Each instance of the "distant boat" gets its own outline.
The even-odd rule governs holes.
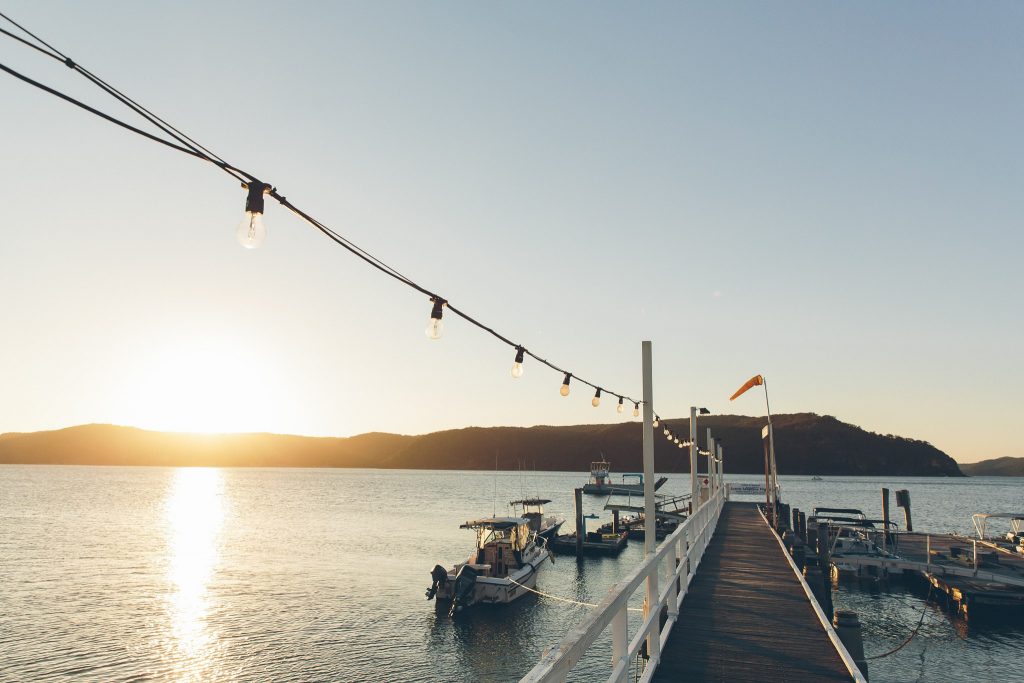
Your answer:
[[[816,475],[814,475],[811,479],[811,481],[824,481],[823,477]]]
[[[590,479],[583,489],[584,494],[601,495],[617,494],[624,495],[644,493],[643,475],[638,473],[623,473],[621,483],[613,483],[610,478],[610,471],[611,463],[602,458],[602,460],[592,462],[590,466]],[[654,489],[657,490],[667,482],[667,477],[660,477],[655,482]],[[635,481],[627,483],[627,478]]]
[[[499,604],[508,603],[524,595],[536,585],[537,574],[543,562],[550,557],[550,552],[539,543],[537,534],[531,527],[531,519],[516,517],[495,517],[466,522],[459,527],[477,531],[476,549],[467,560],[448,570],[437,564],[431,572],[432,584],[426,591],[426,599],[451,600],[450,617],[467,607],[478,604]]]
[[[544,516],[543,506],[552,501],[548,499],[534,498],[526,498],[509,502],[510,506],[518,512],[521,508],[520,517],[529,520],[531,529],[536,533],[538,537],[546,540],[555,535],[565,520],[554,516]]]

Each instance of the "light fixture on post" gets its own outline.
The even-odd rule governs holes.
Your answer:
[[[620,414],[624,412],[623,397],[620,396],[618,402],[616,409],[616,412]]]
[[[597,387],[594,397],[592,399],[592,406],[596,408],[599,406],[602,389]]]
[[[254,249],[260,247],[266,239],[267,231],[262,219],[264,208],[264,195],[270,193],[273,188],[269,185],[253,179],[248,183],[243,183],[242,187],[248,190],[245,208],[245,214],[236,231],[237,239],[242,246],[248,249]]]
[[[443,324],[442,320],[443,312],[443,308],[448,302],[440,297],[431,297],[433,304],[430,320],[426,329],[425,333],[428,338],[436,340],[441,338],[443,331]]]
[[[514,378],[520,378],[523,374],[523,365],[525,349],[521,346],[516,346],[516,353],[513,365],[511,371],[511,376]]]
[[[559,391],[560,395],[564,397],[568,396],[570,392],[570,384],[571,374],[566,371],[562,385]]]

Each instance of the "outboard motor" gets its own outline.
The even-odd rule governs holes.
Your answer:
[[[453,599],[451,608],[448,616],[453,618],[456,612],[460,611],[465,607],[471,605],[478,574],[477,570],[468,565],[464,565],[460,570],[455,580],[453,592]]]
[[[431,572],[431,577],[433,581],[431,587],[427,589],[426,594],[427,601],[434,598],[440,586],[447,582],[448,575],[446,569],[440,565],[436,565]]]

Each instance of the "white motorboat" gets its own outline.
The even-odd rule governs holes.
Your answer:
[[[497,604],[508,603],[528,593],[536,585],[537,575],[542,563],[549,558],[550,554],[531,527],[530,519],[516,517],[495,517],[466,522],[459,527],[477,531],[477,541],[472,556],[448,570],[437,564],[431,572],[432,585],[426,592],[426,599],[451,600],[450,617],[465,608],[477,604]]]
[[[522,511],[519,516],[529,521],[531,529],[542,539],[548,540],[555,535],[565,520],[554,516],[545,516],[543,506],[552,501],[548,499],[536,498],[525,498],[518,500],[510,501],[510,505],[513,509],[513,515],[521,509]]]

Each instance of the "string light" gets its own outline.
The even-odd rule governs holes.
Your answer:
[[[632,414],[633,417],[639,417],[640,412],[639,409],[639,402],[634,402],[634,408]]]
[[[671,442],[673,440],[673,436],[670,431],[666,429],[665,432],[666,439]]]
[[[445,300],[437,297],[431,297],[433,304],[430,320],[425,331],[426,336],[431,339],[436,340],[441,338],[443,331],[443,324],[442,320],[443,312],[443,308],[447,303]]]
[[[660,418],[656,415],[655,414],[654,419],[652,425],[655,428],[659,427],[660,422]]]
[[[524,348],[521,346],[516,346],[516,353],[513,365],[511,369],[511,376],[514,378],[520,378],[523,374]]]
[[[616,408],[616,412],[620,414],[624,412],[623,397],[619,397],[618,403]]]
[[[592,406],[596,408],[599,406],[602,389],[597,387],[594,397],[592,399]]]
[[[663,430],[663,434],[667,436],[670,434],[670,430],[668,426],[666,425]]]
[[[0,19],[5,20],[32,38],[38,45],[0,28],[1,33],[63,64],[88,80],[160,131],[154,134],[108,114],[0,64],[0,70],[24,82],[59,98],[111,123],[156,143],[214,165],[240,182],[248,191],[245,216],[235,235],[245,248],[258,248],[265,240],[267,231],[263,222],[264,196],[268,195],[340,246],[375,269],[429,297],[433,304],[430,321],[425,334],[432,339],[439,339],[443,331],[442,315],[445,308],[506,344],[516,349],[516,363],[513,367],[513,377],[522,376],[522,357],[529,355],[538,362],[566,376],[559,393],[567,397],[572,373],[530,352],[495,330],[448,303],[446,299],[420,285],[291,203],[272,186],[258,180],[255,175],[233,165],[120,91],[5,15],[0,14]],[[634,417],[639,415],[639,401],[610,391],[620,398],[618,412],[622,412],[623,397],[634,403]],[[597,390],[592,404],[597,407],[602,388],[577,376],[579,381]],[[659,419],[655,416],[654,426],[658,427]]]
[[[248,190],[245,208],[245,213],[236,230],[237,239],[242,246],[248,249],[259,248],[265,242],[267,230],[263,222],[262,217],[264,210],[264,195],[273,191],[271,186],[258,181],[253,181],[241,185]]]

